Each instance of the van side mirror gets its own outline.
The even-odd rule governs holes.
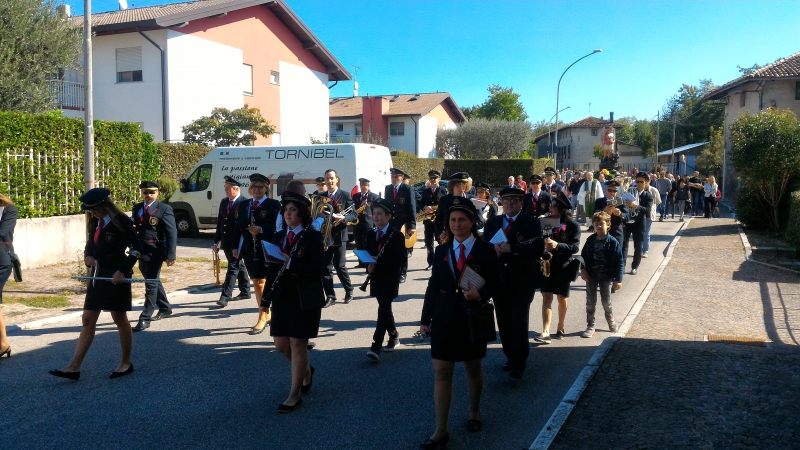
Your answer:
[[[179,183],[180,185],[180,192],[184,193],[187,192],[188,192],[187,181],[185,178],[183,179],[181,179]]]

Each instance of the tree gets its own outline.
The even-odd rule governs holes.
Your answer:
[[[713,127],[718,128],[723,127],[724,117],[724,101],[718,100],[709,100],[701,101],[703,96],[716,88],[710,79],[699,80],[699,86],[683,84],[676,95],[669,99],[661,114],[660,132],[658,137],[660,149],[668,149],[672,148],[673,121],[675,125],[675,147],[709,140],[709,130]]]
[[[718,172],[722,169],[724,146],[723,128],[711,128],[709,135],[709,142],[702,151],[696,162],[699,167],[705,167],[706,170],[710,172]]]
[[[593,156],[597,158],[602,160],[604,156],[604,152],[603,147],[601,143],[595,143],[592,148],[592,152]]]
[[[742,67],[738,65],[737,64],[737,68],[739,71],[743,76],[748,75],[754,72],[759,69],[763,68],[765,66],[757,64],[754,64],[750,67]]]
[[[51,91],[49,82],[65,70],[78,68],[82,42],[82,29],[76,26],[67,18],[59,16],[56,10],[56,0],[0,0],[0,110],[5,110],[29,113],[41,113],[55,108],[55,97]]]
[[[253,145],[257,135],[268,137],[275,132],[274,126],[264,118],[258,108],[250,108],[246,103],[244,107],[234,110],[229,110],[225,108],[214,108],[210,116],[204,116],[181,128],[184,135],[184,142],[191,144],[199,144],[212,147]]]
[[[655,131],[651,122],[646,120],[638,120],[635,116],[619,118],[617,121],[623,123],[623,127],[616,132],[616,139],[618,141],[639,146],[642,150],[642,157],[647,158],[652,157],[655,152],[654,143],[655,145]]]
[[[437,143],[438,155],[453,158],[476,159],[489,159],[494,156],[500,159],[505,159],[518,156],[526,151],[531,135],[530,125],[524,121],[515,121],[479,118],[467,122],[455,129],[437,131]]]
[[[462,112],[470,119],[478,118],[489,119],[497,119],[513,121],[523,121],[528,118],[523,106],[519,100],[520,94],[515,93],[511,87],[504,87],[497,85],[490,85],[488,88],[490,95],[482,104],[462,109]]]
[[[730,127],[731,139],[731,157],[739,177],[748,190],[754,193],[756,198],[748,198],[747,201],[753,201],[768,205],[770,212],[765,218],[768,226],[777,231],[780,227],[781,202],[788,190],[791,178],[800,174],[800,123],[795,115],[789,110],[780,111],[772,107],[755,115],[746,112],[732,122]]]

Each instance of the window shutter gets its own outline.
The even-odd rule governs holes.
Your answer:
[[[117,72],[142,71],[142,46],[137,47],[121,48],[116,49],[116,62]]]

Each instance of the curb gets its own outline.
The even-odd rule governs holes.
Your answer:
[[[787,271],[796,274],[798,274],[800,271],[759,261],[753,258],[752,253],[753,248],[750,243],[739,222],[736,222],[741,241],[745,251],[746,261],[758,264],[772,268]]]
[[[646,286],[631,308],[615,334],[605,339],[595,351],[592,357],[578,376],[534,441],[528,450],[544,450],[548,449],[564,424],[580,397],[614,344],[627,333],[644,305],[673,255],[674,249],[683,233],[691,222],[692,218],[688,218],[679,230],[667,249],[667,254]]]
[[[70,313],[42,319],[21,324],[8,326],[6,330],[8,334],[25,330],[29,330],[47,325],[61,322],[75,318],[81,317],[84,312],[81,311]],[[207,284],[196,288],[179,290],[167,293],[168,298],[182,295],[202,292],[217,287],[213,284]],[[145,303],[143,297],[132,301],[132,306],[141,306]]]

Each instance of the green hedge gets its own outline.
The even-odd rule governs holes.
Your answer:
[[[426,179],[428,171],[432,169],[440,170],[445,180],[452,174],[458,172],[468,172],[475,183],[480,182],[485,182],[494,187],[505,186],[509,175],[522,175],[526,180],[532,173],[541,174],[548,165],[552,165],[553,160],[545,158],[539,159],[472,160],[418,158],[409,153],[399,151],[392,158],[394,166],[401,168],[412,176],[412,184]]]
[[[187,176],[189,172],[212,148],[196,144],[172,143],[157,143],[160,160],[160,179],[171,179],[176,181]]]
[[[83,121],[53,114],[35,115],[0,111],[0,191],[9,196],[19,208],[21,217],[45,217],[80,213],[78,198],[84,193]],[[137,124],[99,121],[95,121],[95,177],[98,185],[112,190],[112,199],[125,211],[139,198],[138,184],[141,179],[155,179],[158,173],[158,152],[151,135],[142,132]]]
[[[446,159],[439,158],[418,158],[413,154],[403,151],[397,151],[392,158],[393,167],[400,168],[411,176],[411,183],[413,184],[423,180],[427,180],[429,170],[435,170],[443,172]]]
[[[786,240],[792,243],[800,249],[800,191],[795,191],[790,194],[790,199],[789,216],[786,227],[785,234]]]

